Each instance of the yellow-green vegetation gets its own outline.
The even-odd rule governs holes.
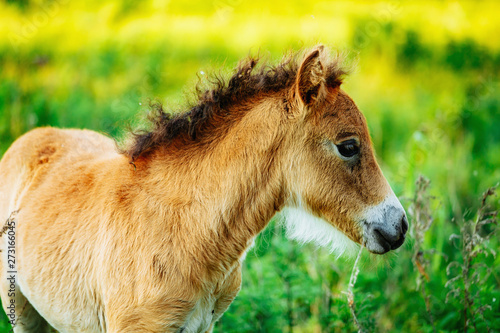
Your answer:
[[[224,74],[235,67],[239,59],[253,53],[277,61],[287,51],[322,43],[348,53],[349,62],[357,64],[343,86],[366,115],[379,161],[386,176],[410,213],[411,237],[397,253],[376,260],[365,253],[360,260],[361,267],[354,290],[354,309],[360,327],[354,325],[345,293],[353,263],[308,246],[302,247],[285,239],[281,228],[274,222],[262,234],[244,264],[242,291],[216,328],[216,332],[351,332],[359,329],[370,332],[500,331],[500,258],[493,253],[499,246],[492,210],[499,206],[497,197],[490,195],[486,201],[492,208],[481,207],[481,194],[500,180],[500,4],[496,1],[461,2],[457,1],[270,1],[256,0],[175,1],[161,0],[139,1],[0,0],[0,156],[17,137],[32,128],[45,125],[88,128],[119,136],[126,122],[137,122],[137,114],[146,111],[149,99],[159,99],[171,110],[180,110],[199,79],[206,84],[208,73]],[[420,173],[430,180],[418,179]]]

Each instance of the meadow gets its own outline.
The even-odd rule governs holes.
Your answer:
[[[287,240],[277,216],[259,237],[244,263],[242,291],[214,329],[218,332],[500,332],[500,257],[496,215],[500,202],[492,189],[500,180],[500,4],[495,1],[308,1],[221,0],[187,2],[162,0],[134,1],[0,0],[0,157],[17,137],[34,127],[45,126],[89,128],[121,139],[127,124],[137,127],[151,100],[161,101],[172,112],[185,108],[197,84],[208,85],[212,74],[227,76],[242,58],[254,54],[275,63],[287,52],[323,43],[343,53],[353,70],[342,85],[366,116],[380,166],[409,214],[410,236],[401,249],[383,257],[362,253],[353,273],[354,257],[331,255],[325,250]],[[8,332],[10,328],[4,316],[0,332]]]

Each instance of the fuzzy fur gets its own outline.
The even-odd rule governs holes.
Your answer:
[[[286,229],[288,238],[295,240],[301,243],[305,243],[312,242],[321,247],[328,249],[331,253],[335,254],[338,258],[343,255],[351,256],[355,254],[359,246],[344,234],[322,218],[313,215],[304,208],[300,208],[286,207],[283,212],[282,222]]]
[[[291,235],[341,249],[345,236],[357,243],[363,243],[363,226],[359,218],[367,209],[382,202],[390,189],[375,160],[365,119],[347,94],[340,89],[337,75],[338,59],[330,57],[326,49],[319,47],[296,57],[297,62],[287,62],[252,74],[253,62],[240,66],[227,85],[222,84],[202,98],[197,106],[186,113],[170,118],[161,112],[150,130],[135,134],[122,154],[117,152],[114,141],[93,131],[44,128],[31,131],[14,142],[0,162],[0,218],[6,221],[14,209],[19,211],[16,217],[16,313],[19,319],[14,332],[42,332],[54,328],[61,332],[209,332],[237,295],[241,284],[241,262],[254,239],[277,212],[300,201],[304,221],[291,223]],[[360,141],[360,155],[351,163],[346,163],[330,150],[328,142],[339,143],[348,133]],[[6,250],[8,238],[4,233],[0,290],[4,310],[10,304]]]

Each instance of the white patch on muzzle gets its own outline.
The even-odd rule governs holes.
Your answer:
[[[286,230],[287,237],[291,239],[296,240],[302,243],[312,242],[322,247],[329,249],[331,253],[335,253],[339,257],[343,254],[350,256],[356,253],[359,245],[349,239],[346,235],[337,229],[325,220],[312,214],[301,207],[286,207],[283,211],[284,223]]]

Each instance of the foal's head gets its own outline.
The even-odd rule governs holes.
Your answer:
[[[405,212],[382,173],[375,158],[365,118],[350,97],[340,89],[342,71],[336,61],[329,58],[321,46],[306,54],[299,66],[294,84],[290,87],[283,102],[283,108],[288,115],[285,144],[286,148],[285,176],[290,197],[287,206],[287,224],[291,237],[306,241],[311,240],[343,250],[342,240],[348,238],[363,245],[371,252],[381,254],[397,248],[403,244],[408,226]]]

